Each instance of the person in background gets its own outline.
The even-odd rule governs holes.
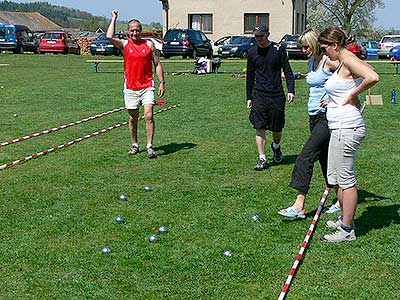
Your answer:
[[[256,143],[259,155],[259,159],[255,169],[259,171],[267,169],[268,165],[265,153],[265,148],[266,140],[265,131],[268,130],[272,131],[272,139],[271,148],[273,152],[273,160],[276,164],[282,162],[283,157],[281,151],[280,144],[282,133],[285,123],[285,103],[286,101],[281,78],[281,69],[284,72],[288,90],[287,98],[289,103],[294,100],[294,81],[293,74],[288,59],[285,47],[269,40],[269,31],[265,24],[259,24],[254,27],[253,33],[256,39],[258,45],[249,49],[247,62],[246,75],[247,106],[250,110],[250,121],[256,130]]]

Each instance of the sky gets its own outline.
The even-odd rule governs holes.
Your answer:
[[[46,1],[52,4],[59,5],[82,10],[89,12],[97,16],[104,16],[109,18],[113,9],[117,9],[119,12],[119,18],[122,20],[128,20],[133,18],[137,18],[143,23],[148,24],[152,22],[162,22],[162,3],[158,0],[40,0],[42,1]],[[399,14],[400,8],[400,0],[384,0],[385,8],[376,10],[376,17],[377,19],[374,25],[377,27],[382,27],[389,30],[391,28],[400,29],[400,18]],[[35,0],[11,0],[11,1],[20,3],[25,2],[35,2]]]
[[[134,18],[139,19],[142,23],[147,24],[154,22],[158,22],[162,23],[162,6],[161,1],[157,0],[35,0],[10,0],[10,1],[19,3],[36,2],[47,2],[51,4],[73,8],[86,11],[96,16],[103,16],[109,18],[111,17],[111,11],[115,9],[119,11],[119,20],[128,20]]]

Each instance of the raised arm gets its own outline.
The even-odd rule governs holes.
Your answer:
[[[156,50],[153,42],[151,42],[152,53],[153,59],[153,63],[155,67],[157,76],[159,80],[160,83],[158,91],[158,95],[161,97],[164,95],[165,91],[165,84],[163,67],[162,66],[158,52]]]
[[[112,16],[109,27],[108,26],[107,34],[106,36],[113,45],[122,50],[123,50],[123,43],[121,39],[115,38],[114,33],[115,35],[115,26],[118,15],[118,11],[117,10],[113,10],[112,12]]]
[[[352,104],[359,107],[359,100],[358,95],[363,92],[369,89],[379,81],[379,76],[374,70],[371,66],[355,57],[349,55],[346,59],[345,66],[354,77],[361,77],[364,79],[360,85],[355,89],[353,91],[349,97],[343,104]]]

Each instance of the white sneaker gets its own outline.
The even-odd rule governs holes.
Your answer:
[[[332,232],[321,237],[321,241],[335,243],[343,242],[347,241],[347,242],[356,240],[355,232],[353,228],[350,232],[351,233],[346,232],[341,226],[339,226]]]
[[[341,209],[334,204],[330,205],[332,206],[326,207],[323,211],[323,213],[327,213],[330,214],[335,213],[341,211]]]
[[[337,229],[339,227],[343,224],[342,217],[343,216],[339,216],[336,220],[328,220],[325,224],[325,226],[333,230]]]

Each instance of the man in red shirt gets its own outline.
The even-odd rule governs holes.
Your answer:
[[[133,19],[128,22],[128,40],[115,38],[114,36],[115,30],[115,25],[118,15],[118,11],[114,10],[112,13],[112,18],[107,31],[107,37],[113,45],[124,51],[124,75],[125,79],[124,86],[124,94],[125,106],[129,114],[129,119],[128,123],[132,144],[131,148],[127,154],[134,155],[139,152],[139,148],[137,138],[137,127],[140,105],[144,106],[144,116],[146,121],[147,141],[147,156],[152,159],[157,157],[153,147],[153,141],[155,126],[153,117],[154,93],[154,81],[152,65],[153,63],[160,83],[158,91],[158,96],[163,97],[165,90],[165,85],[163,68],[153,42],[141,39],[142,24],[137,20]]]

